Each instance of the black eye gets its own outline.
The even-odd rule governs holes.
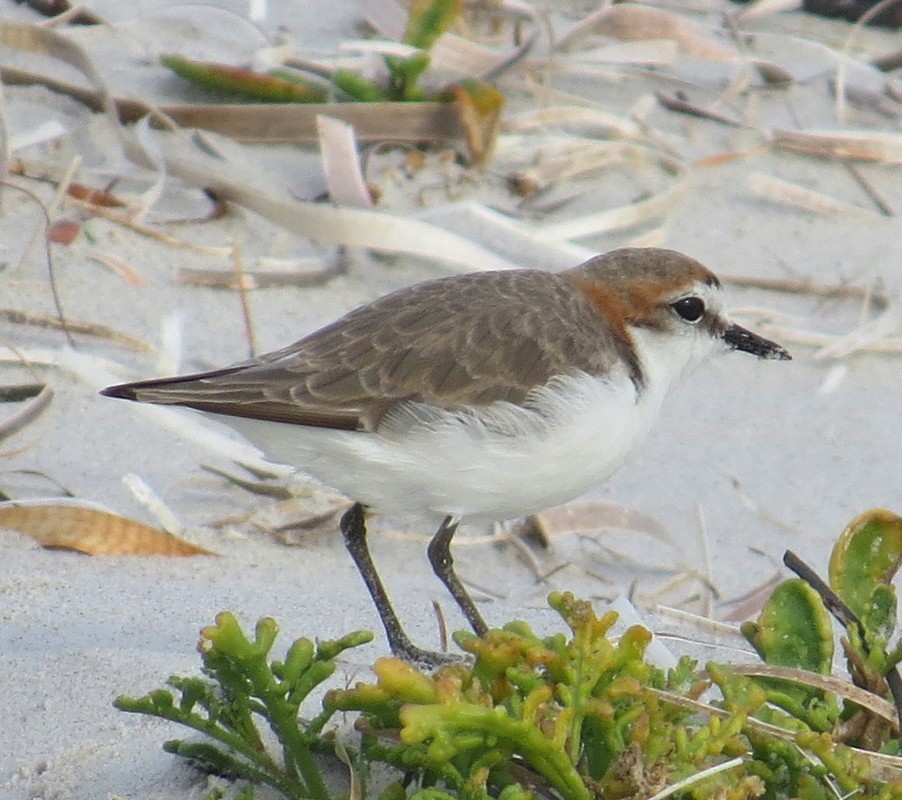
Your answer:
[[[690,296],[679,299],[670,305],[678,315],[684,320],[690,323],[696,323],[701,319],[705,312],[705,304],[703,300],[696,296]]]

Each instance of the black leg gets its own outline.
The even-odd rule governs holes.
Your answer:
[[[402,627],[376,569],[367,545],[364,507],[360,503],[356,503],[341,517],[340,526],[346,547],[355,563],[372,598],[383,625],[392,653],[405,660],[430,666],[435,666],[459,660],[452,656],[424,650],[413,645]]]
[[[447,517],[429,544],[428,551],[429,560],[435,573],[447,588],[463,613],[474,631],[479,636],[484,636],[488,631],[488,627],[469,595],[453,570],[453,558],[450,551],[450,545],[458,524],[452,517]]]

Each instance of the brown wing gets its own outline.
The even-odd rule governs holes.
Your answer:
[[[607,369],[617,346],[613,334],[600,327],[598,312],[568,278],[539,271],[479,272],[432,281],[390,294],[287,347],[247,363],[214,372],[113,387],[103,393],[148,402],[189,406],[210,412],[316,426],[374,430],[387,412],[405,401],[421,401],[451,409],[465,405],[480,405],[502,400],[518,403],[553,375]]]

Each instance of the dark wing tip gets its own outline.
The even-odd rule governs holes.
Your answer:
[[[134,401],[148,401],[147,397],[142,397],[143,390],[158,390],[161,395],[168,388],[204,380],[208,380],[231,375],[246,369],[246,365],[239,365],[211,371],[166,377],[115,385],[100,390],[100,395]],[[164,400],[152,400],[149,402],[167,402]]]
[[[99,393],[99,395],[135,401],[139,400],[138,399],[134,384],[121,384],[103,388]]]

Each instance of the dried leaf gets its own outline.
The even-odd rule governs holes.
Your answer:
[[[543,546],[549,546],[554,539],[563,535],[584,534],[595,533],[599,531],[625,531],[633,533],[647,535],[660,540],[668,540],[667,529],[656,519],[638,510],[620,505],[599,501],[578,501],[546,510],[527,518],[527,533],[538,537]]]
[[[25,505],[17,503],[0,504],[0,526],[29,536],[47,548],[70,549],[90,555],[138,555],[143,556],[160,555],[175,556],[208,555],[213,553],[160,530],[98,508],[72,505]]]
[[[504,104],[504,94],[488,84],[474,79],[464,81],[451,87],[449,91],[459,111],[461,121],[465,128],[470,162],[475,165],[483,164],[491,157],[500,127],[501,112]]]
[[[81,225],[77,222],[73,220],[64,218],[54,221],[50,226],[47,233],[47,237],[49,241],[58,244],[69,245],[76,239],[81,231]]]
[[[355,133],[352,126],[340,120],[322,115],[317,117],[321,158],[322,164],[330,199],[338,205],[366,208],[372,207],[374,203],[366,184],[358,151]]]
[[[445,142],[464,138],[465,130],[458,111],[453,104],[438,102],[410,103],[375,102],[329,103],[307,105],[279,104],[270,105],[262,104],[225,105],[209,104],[164,106],[161,110],[179,125],[209,130],[246,142],[307,143],[318,140],[316,118],[321,115],[333,117],[353,125],[359,141],[369,142],[380,141]]]
[[[67,194],[71,197],[81,200],[95,206],[101,206],[113,208],[120,208],[125,206],[126,204],[105,190],[94,189],[78,182],[72,182],[67,189]]]

